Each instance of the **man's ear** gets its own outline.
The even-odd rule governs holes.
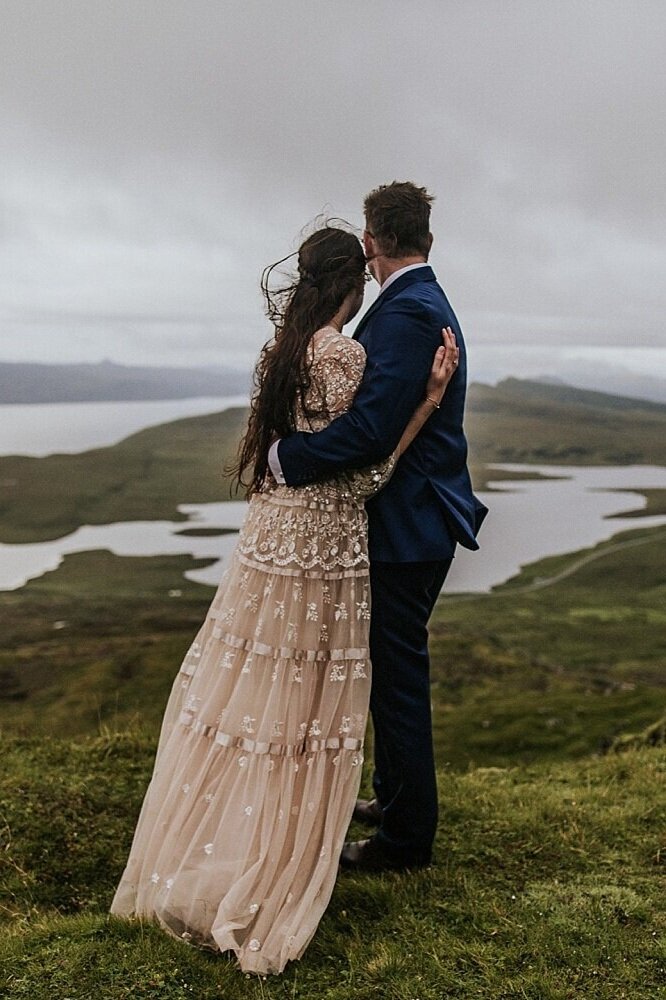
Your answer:
[[[379,242],[375,237],[368,237],[365,245],[366,259],[369,265],[378,258],[382,257],[384,255]]]
[[[428,238],[428,253],[430,252],[433,242],[433,234],[429,231]]]

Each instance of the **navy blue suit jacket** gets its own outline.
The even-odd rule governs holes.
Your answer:
[[[488,509],[473,495],[467,465],[467,442],[462,428],[466,388],[466,357],[464,340],[456,317],[430,266],[407,271],[388,286],[363,316],[354,335],[368,354],[365,372],[351,409],[318,433],[296,433],[281,440],[277,452],[287,485],[301,486],[346,469],[365,467],[388,457],[396,447],[411,416],[423,398],[436,349],[442,344],[441,327],[451,326],[460,351],[459,364],[441,404],[400,459],[388,484],[367,502],[370,559],[378,561],[415,562],[447,559],[453,555],[456,542],[470,549],[477,549],[476,533]]]

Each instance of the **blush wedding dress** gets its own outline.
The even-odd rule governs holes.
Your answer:
[[[298,489],[277,485],[271,477],[251,499],[238,543],[204,620],[175,678],[162,723],[152,777],[143,801],[127,862],[109,911],[117,916],[156,919],[166,932],[191,944],[237,955],[241,970],[261,974],[282,972],[287,962],[301,957],[317,928],[334,888],[339,858],[359,789],[371,678],[368,645],[370,602],[365,499],[379,489],[392,473],[395,456],[377,468],[356,471]],[[366,357],[360,344],[326,326],[312,337],[306,409],[298,409],[298,430],[319,430],[350,406],[363,374]]]

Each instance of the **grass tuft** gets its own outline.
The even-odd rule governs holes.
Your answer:
[[[3,827],[0,902],[4,934],[0,941],[1,985],[10,996],[34,1000],[148,997],[252,997],[408,998],[587,997],[659,997],[666,985],[666,915],[663,909],[666,748],[646,748],[565,764],[471,770],[465,773],[440,770],[440,828],[433,867],[413,874],[341,875],[329,908],[304,959],[273,980],[245,979],[230,957],[200,952],[167,936],[150,921],[122,920],[107,913],[127,852],[154,757],[154,742],[143,735],[115,733],[95,737],[53,740],[4,737],[1,748],[6,767],[0,790]]]

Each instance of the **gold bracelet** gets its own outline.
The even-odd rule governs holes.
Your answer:
[[[440,408],[440,403],[436,401],[431,397],[427,395],[425,400],[431,403],[438,409]]]

